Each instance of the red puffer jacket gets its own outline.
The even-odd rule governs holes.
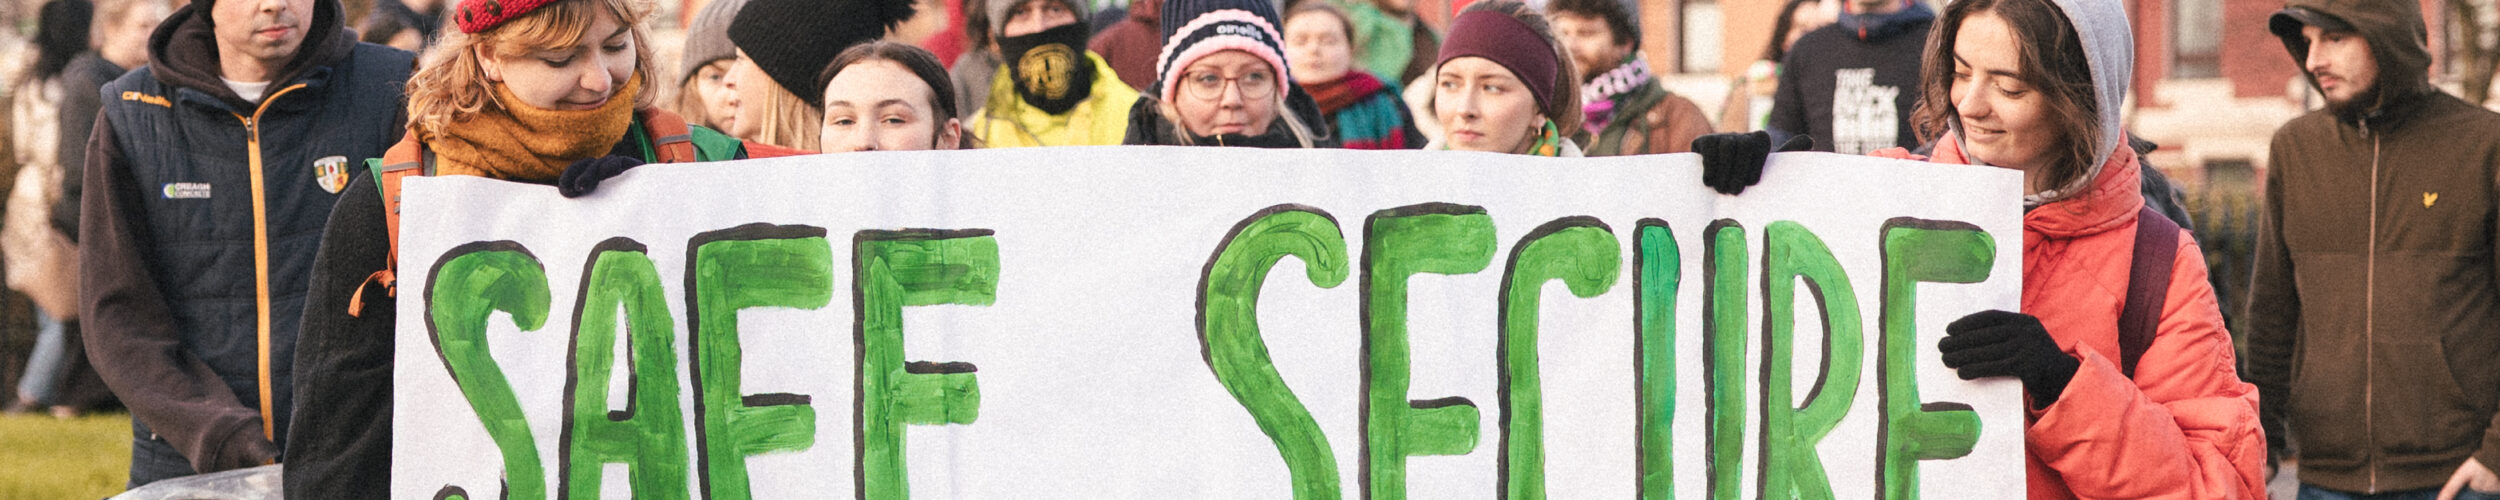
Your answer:
[[[2062,395],[2045,410],[2031,410],[2025,419],[2029,497],[2035,499],[2092,498],[2264,498],[2265,441],[2257,418],[2258,391],[2235,373],[2235,348],[2223,322],[2202,255],[2192,237],[2182,232],[2154,341],[2140,358],[2132,381],[2120,370],[2117,320],[2125,300],[2142,200],[2137,155],[2121,143],[2082,195],[2042,205],[2025,213],[2022,312],[2037,317],[2065,351],[2083,362]],[[1930,162],[1968,164],[1957,137],[1948,135],[1939,141]],[[1876,156],[1911,158],[1907,152],[1897,148],[1871,153]]]

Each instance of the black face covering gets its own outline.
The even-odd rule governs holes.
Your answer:
[[[1002,38],[998,41],[1017,94],[1026,102],[1053,115],[1064,113],[1089,97],[1091,86],[1097,76],[1092,63],[1084,54],[1089,30],[1083,22],[1061,26],[1026,35]]]

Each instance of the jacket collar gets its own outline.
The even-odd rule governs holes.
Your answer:
[[[2351,113],[2336,113],[2336,121],[2340,124],[2357,128],[2366,134],[2386,133],[2400,128],[2413,117],[2419,114],[2418,110],[2441,93],[2433,89],[2426,89],[2418,87],[2381,88],[2379,104]]]
[[[2026,211],[2024,218],[2025,230],[2056,239],[2071,239],[2116,229],[2133,223],[2145,204],[2141,189],[2139,158],[2131,148],[2122,143],[2108,157],[2086,189],[2077,195],[2046,203]],[[1957,136],[1949,134],[1937,143],[1932,160],[1940,163],[1971,164]]]
[[[256,108],[257,103],[244,100],[224,84],[219,56],[206,2],[196,2],[172,13],[151,36],[149,46],[150,67],[154,77],[169,85],[203,94],[231,109],[247,112]],[[296,83],[307,83],[327,74],[327,69],[349,55],[357,41],[344,30],[340,8],[335,0],[316,0],[312,20],[295,58],[279,69],[268,90],[271,95]]]

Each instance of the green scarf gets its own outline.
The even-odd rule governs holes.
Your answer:
[[[1520,154],[1549,157],[1559,157],[1562,151],[1561,144],[1564,138],[1553,121],[1548,119],[1543,121],[1537,133],[1530,140],[1527,147]]]

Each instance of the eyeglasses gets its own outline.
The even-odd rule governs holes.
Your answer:
[[[1213,71],[1201,71],[1184,75],[1183,80],[1192,97],[1203,100],[1216,100],[1220,99],[1227,84],[1231,83],[1237,86],[1243,100],[1259,100],[1272,96],[1277,87],[1275,83],[1275,76],[1269,71],[1252,71],[1239,76],[1225,77]]]

